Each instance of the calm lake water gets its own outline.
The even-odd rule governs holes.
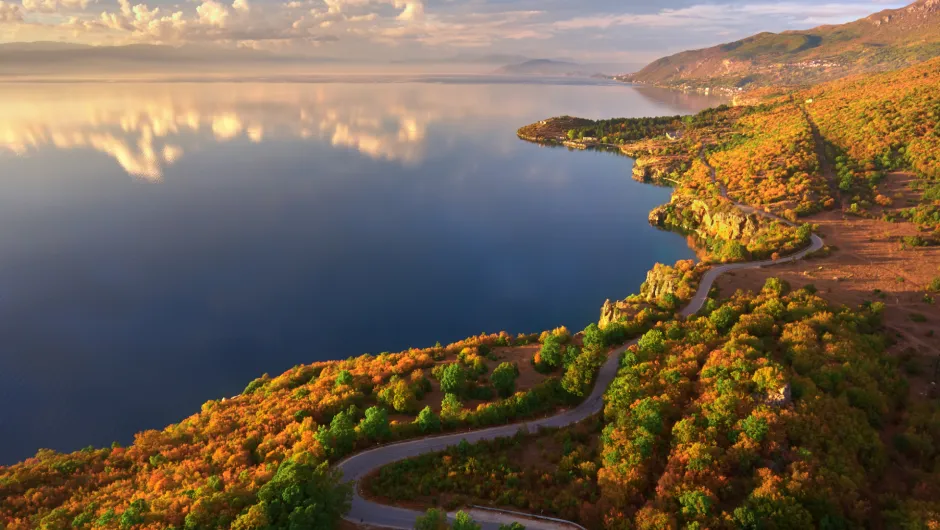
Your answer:
[[[668,200],[670,191],[632,182],[630,159],[609,154],[543,148],[516,140],[517,127],[553,115],[570,114],[596,118],[691,113],[720,102],[713,99],[604,83],[439,78],[405,82],[220,83],[0,85],[0,433],[0,464],[16,462],[43,447],[69,451],[91,444],[128,443],[137,431],[165,426],[195,412],[205,400],[238,394],[250,380],[265,372],[276,374],[296,364],[444,343],[484,331],[534,332],[564,324],[576,330],[597,319],[602,302],[635,293],[652,264],[693,257],[682,237],[652,229],[646,220],[649,209]]]

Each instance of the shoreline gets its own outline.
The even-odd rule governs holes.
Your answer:
[[[603,410],[604,404],[603,395],[618,373],[621,355],[640,339],[634,339],[608,352],[607,359],[598,371],[591,394],[577,406],[549,417],[472,431],[410,440],[373,448],[347,457],[334,465],[352,485],[353,495],[352,507],[343,519],[353,523],[381,527],[410,529],[423,513],[392,505],[380,504],[361,495],[361,483],[367,476],[392,463],[425,454],[438,452],[463,441],[471,443],[511,436],[521,431],[537,432],[542,428],[559,428],[575,424]],[[676,315],[685,319],[695,314],[703,307],[714,284],[724,274],[739,270],[756,269],[796,262],[823,248],[826,244],[817,234],[811,234],[809,244],[796,252],[774,259],[712,265],[704,274],[693,297]],[[796,224],[769,213],[731,201],[735,206],[750,208],[757,214],[795,226]],[[501,522],[524,522],[527,514],[518,511],[518,517],[506,516]],[[498,530],[500,522],[480,522],[483,530]],[[715,170],[705,162],[715,180]],[[726,191],[722,186],[722,196],[726,198]],[[575,522],[566,521],[569,525],[578,526]],[[518,134],[521,139],[531,141]]]

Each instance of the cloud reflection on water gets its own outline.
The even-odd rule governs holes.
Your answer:
[[[517,90],[507,92],[506,87],[452,84],[443,92],[437,84],[388,83],[379,91],[371,83],[277,84],[252,83],[156,84],[0,85],[0,151],[28,157],[45,149],[89,149],[106,154],[130,175],[150,181],[161,181],[167,169],[192,150],[199,150],[209,144],[241,140],[258,143],[269,140],[302,139],[355,150],[368,157],[410,164],[423,162],[428,129],[434,122],[447,121],[470,127],[482,118],[538,115],[539,102]],[[643,89],[642,97],[681,107],[684,99],[689,108],[701,108],[700,97]],[[625,90],[625,86],[597,88],[605,90]],[[509,101],[504,96],[508,93],[516,95]]]

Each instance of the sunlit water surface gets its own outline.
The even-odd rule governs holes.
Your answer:
[[[209,399],[235,394],[260,373],[279,373],[295,364],[444,343],[484,331],[532,332],[564,324],[576,330],[596,320],[603,300],[635,293],[651,264],[693,257],[681,236],[651,229],[646,220],[649,209],[668,200],[668,190],[632,182],[630,159],[609,154],[542,148],[516,139],[517,127],[549,116],[569,114],[596,118],[690,113],[717,103],[711,99],[619,85],[439,78],[418,82],[167,84],[13,84],[0,86],[0,404],[0,464],[20,460],[42,447],[64,450],[131,440],[135,432],[181,420]]]

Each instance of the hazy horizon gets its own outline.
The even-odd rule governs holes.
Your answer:
[[[132,70],[147,70],[161,61],[176,62],[175,66],[185,70],[187,62],[263,62],[289,58],[297,62],[322,61],[374,66],[378,65],[435,63],[439,65],[506,64],[528,59],[557,59],[592,65],[606,65],[604,74],[632,71],[660,57],[686,49],[706,47],[765,31],[777,32],[848,22],[885,9],[904,6],[904,1],[856,0],[819,3],[802,0],[783,2],[727,0],[718,4],[693,0],[669,0],[653,4],[630,1],[592,0],[574,3],[551,0],[477,0],[464,2],[425,0],[199,0],[177,4],[176,0],[148,0],[137,3],[127,0],[0,0],[0,74],[9,75],[12,68],[28,63],[31,69],[71,71],[100,68],[103,63],[133,63]],[[127,49],[104,55],[68,48],[69,43],[104,47],[140,44],[187,46],[186,53],[161,57],[143,49]],[[9,47],[2,44],[41,42],[41,45]]]

